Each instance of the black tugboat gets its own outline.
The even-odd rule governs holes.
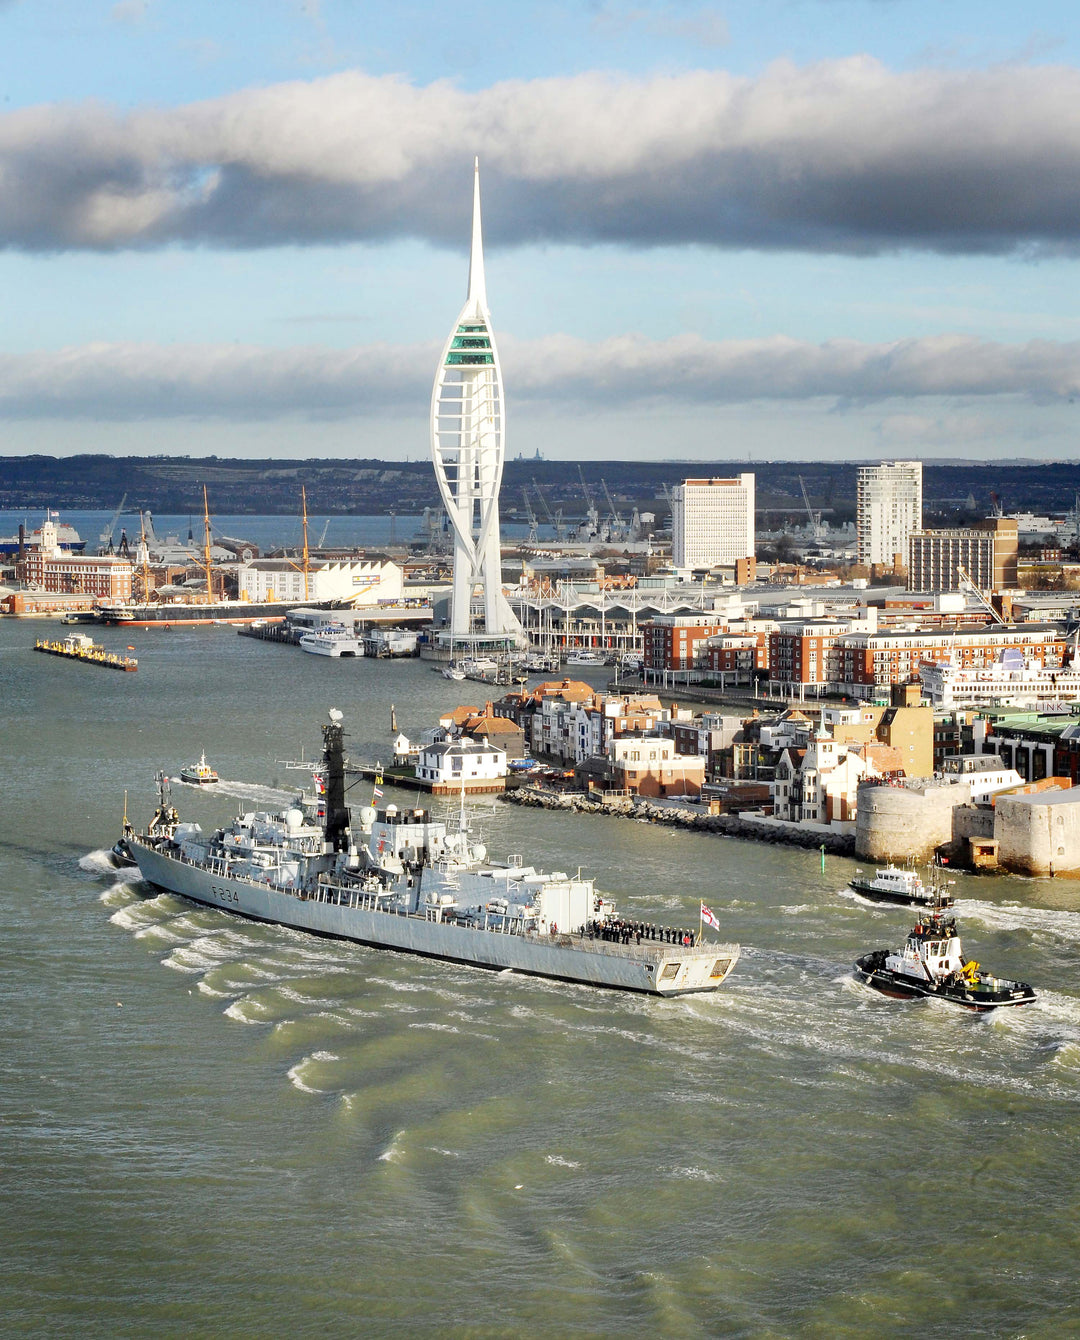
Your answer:
[[[887,995],[904,999],[920,996],[937,997],[977,1011],[1033,1003],[1037,994],[1029,984],[996,977],[982,970],[974,959],[965,963],[954,916],[947,916],[943,906],[931,909],[911,930],[903,947],[895,950],[879,949],[860,957],[854,965],[858,979]]]

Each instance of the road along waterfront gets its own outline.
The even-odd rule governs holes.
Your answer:
[[[135,642],[139,675],[93,676],[62,660],[34,655],[26,624],[0,622],[5,764],[0,773],[0,911],[3,933],[6,1278],[0,1313],[4,1333],[308,1335],[319,1333],[588,1336],[1061,1335],[1080,1321],[1075,1251],[1080,1065],[1080,885],[960,876],[954,890],[966,949],[1041,992],[1027,1010],[980,1018],[941,1004],[892,1002],[854,983],[852,959],[903,934],[909,910],[867,905],[845,889],[855,862],[808,852],[633,821],[480,802],[471,807],[488,848],[572,873],[580,865],[634,919],[693,927],[703,897],[744,954],[719,993],[669,1002],[474,970],[311,938],[154,893],[106,861],[124,809],[147,818],[159,765],[173,773],[201,749],[223,779],[218,788],[175,787],[180,812],[208,826],[286,797],[297,775],[283,761],[311,755],[328,706],[344,710],[357,756],[388,757],[390,703],[407,734],[471,693],[414,661],[337,661],[239,637],[228,627],[100,636],[113,651]]]

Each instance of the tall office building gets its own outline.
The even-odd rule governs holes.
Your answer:
[[[471,606],[477,585],[482,589],[482,633],[488,636],[522,642],[523,632],[502,590],[498,499],[504,463],[504,402],[500,368],[487,304],[482,241],[478,159],[474,166],[473,220],[467,300],[444,346],[432,393],[431,410],[431,446],[439,490],[454,531],[453,587],[450,623],[453,638],[468,639],[472,633]]]
[[[969,528],[917,531],[909,538],[908,589],[915,592],[954,591],[961,589],[961,573],[985,594],[1017,587],[1018,525],[1015,518],[991,517]]]
[[[696,568],[733,565],[750,575],[736,577],[739,581],[752,579],[755,550],[755,477],[751,472],[729,479],[688,479],[672,490],[672,557],[675,568]]]
[[[900,563],[907,563],[909,537],[922,528],[922,463],[917,461],[895,461],[858,469],[856,523],[858,560],[861,564],[892,566],[898,554]]]

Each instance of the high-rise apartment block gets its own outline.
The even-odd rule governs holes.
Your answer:
[[[940,592],[955,591],[961,588],[961,572],[983,592],[1000,591],[1017,587],[1018,522],[1013,518],[993,517],[968,528],[917,531],[910,537],[908,565],[908,590],[920,592]]]
[[[861,564],[893,566],[899,556],[899,563],[907,562],[909,536],[922,529],[922,463],[917,461],[895,461],[858,469],[856,523],[858,560]]]
[[[675,568],[707,568],[719,565],[732,565],[737,569],[736,581],[752,581],[755,549],[755,476],[751,473],[744,473],[735,478],[688,479],[672,490],[672,558]]]

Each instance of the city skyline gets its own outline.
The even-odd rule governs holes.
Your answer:
[[[602,1],[509,12],[484,44],[457,41],[451,15],[425,2],[373,15],[337,0],[291,5],[174,6],[160,0],[42,6],[0,0],[0,35],[9,58],[0,105],[0,278],[9,314],[0,348],[0,415],[7,452],[421,458],[438,311],[456,308],[451,258],[468,232],[467,167],[478,153],[485,172],[489,274],[498,287],[501,354],[511,392],[515,454],[630,459],[1074,458],[1079,455],[1080,323],[1072,298],[1078,240],[1080,41],[1063,5],[1043,2],[1006,14],[960,0],[946,11],[923,0],[786,0],[754,5]]]

